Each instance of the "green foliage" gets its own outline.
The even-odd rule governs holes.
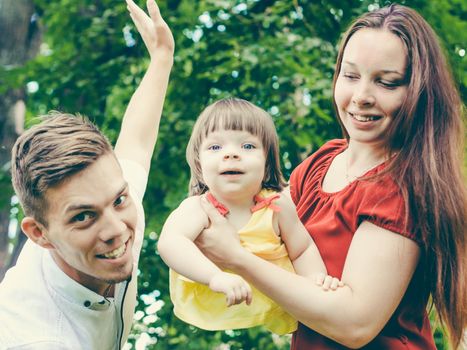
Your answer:
[[[334,118],[332,102],[332,77],[338,40],[343,30],[355,16],[375,6],[384,6],[384,1],[324,0],[320,1],[288,0],[169,0],[160,2],[161,11],[173,31],[176,42],[176,56],[145,201],[147,228],[140,266],[139,285],[140,296],[131,343],[143,349],[143,344],[159,349],[255,349],[276,350],[288,348],[289,337],[277,337],[260,328],[238,331],[206,332],[183,323],[173,316],[168,291],[168,271],[156,251],[157,238],[165,218],[187,194],[189,171],[184,158],[184,152],[191,129],[197,116],[207,104],[222,97],[235,96],[247,99],[267,110],[274,118],[281,141],[283,167],[287,177],[299,162],[329,139],[340,136],[340,129]],[[29,94],[27,104],[30,115],[42,114],[54,109],[85,114],[97,123],[113,142],[118,134],[121,118],[132,93],[141,79],[147,65],[147,53],[127,14],[124,1],[104,0],[58,0],[54,1],[36,0],[37,10],[45,30],[44,43],[40,55],[23,68],[1,72],[10,86],[21,86],[31,81],[39,83],[39,91]],[[461,0],[424,1],[420,0],[406,0],[406,4],[419,10],[435,28],[443,40],[463,95],[467,84],[465,57],[460,55],[467,39],[466,23],[461,20],[466,11],[466,2]]]

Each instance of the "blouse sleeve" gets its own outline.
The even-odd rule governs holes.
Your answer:
[[[312,181],[315,185],[321,181],[320,180],[324,174],[328,166],[329,161],[333,158],[336,153],[340,152],[348,146],[346,140],[340,139],[335,139],[327,142],[313,154],[307,158],[295,168],[291,175],[289,183],[292,201],[297,205],[303,193],[304,187],[310,188]]]
[[[296,167],[291,174],[289,182],[289,185],[291,197],[296,206],[301,195],[302,189],[302,183],[311,157],[310,157]]]
[[[422,243],[412,228],[412,218],[407,214],[405,201],[399,186],[392,180],[386,176],[382,179],[375,181],[370,181],[362,182],[360,190],[360,199],[358,205],[358,226],[364,221],[372,222],[375,225],[404,236],[420,244]]]

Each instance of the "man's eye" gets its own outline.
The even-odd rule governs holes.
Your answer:
[[[74,222],[83,223],[81,222],[86,222],[93,219],[95,216],[95,214],[91,212],[82,212],[73,217],[72,220]]]
[[[221,146],[216,144],[214,145],[212,145],[207,148],[210,150],[216,151],[221,149]]]
[[[115,200],[114,205],[115,206],[119,206],[126,202],[127,198],[127,195],[121,195]]]
[[[250,143],[246,143],[242,145],[243,148],[249,150],[254,149],[257,147],[254,144]]]

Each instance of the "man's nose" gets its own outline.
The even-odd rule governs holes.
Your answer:
[[[120,236],[127,230],[127,226],[124,220],[122,213],[114,209],[109,210],[104,214],[105,216],[103,223],[104,226],[101,232],[101,239],[104,241],[108,241],[116,238]]]

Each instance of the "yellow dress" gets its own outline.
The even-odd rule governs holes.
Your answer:
[[[297,327],[297,321],[269,298],[252,286],[253,300],[249,306],[244,303],[227,307],[225,294],[214,292],[207,286],[190,280],[170,269],[170,294],[174,307],[174,314],[182,320],[197,327],[208,330],[218,330],[247,328],[262,325],[276,334],[285,334],[295,331]],[[289,271],[294,272],[293,267],[284,244],[274,231],[273,226],[273,213],[280,209],[272,202],[279,196],[275,191],[263,189],[255,198],[257,203],[252,209],[252,215],[249,221],[239,232],[241,243],[245,248],[258,256],[275,264]],[[224,207],[216,201],[215,206]],[[211,201],[215,200],[211,195]]]

